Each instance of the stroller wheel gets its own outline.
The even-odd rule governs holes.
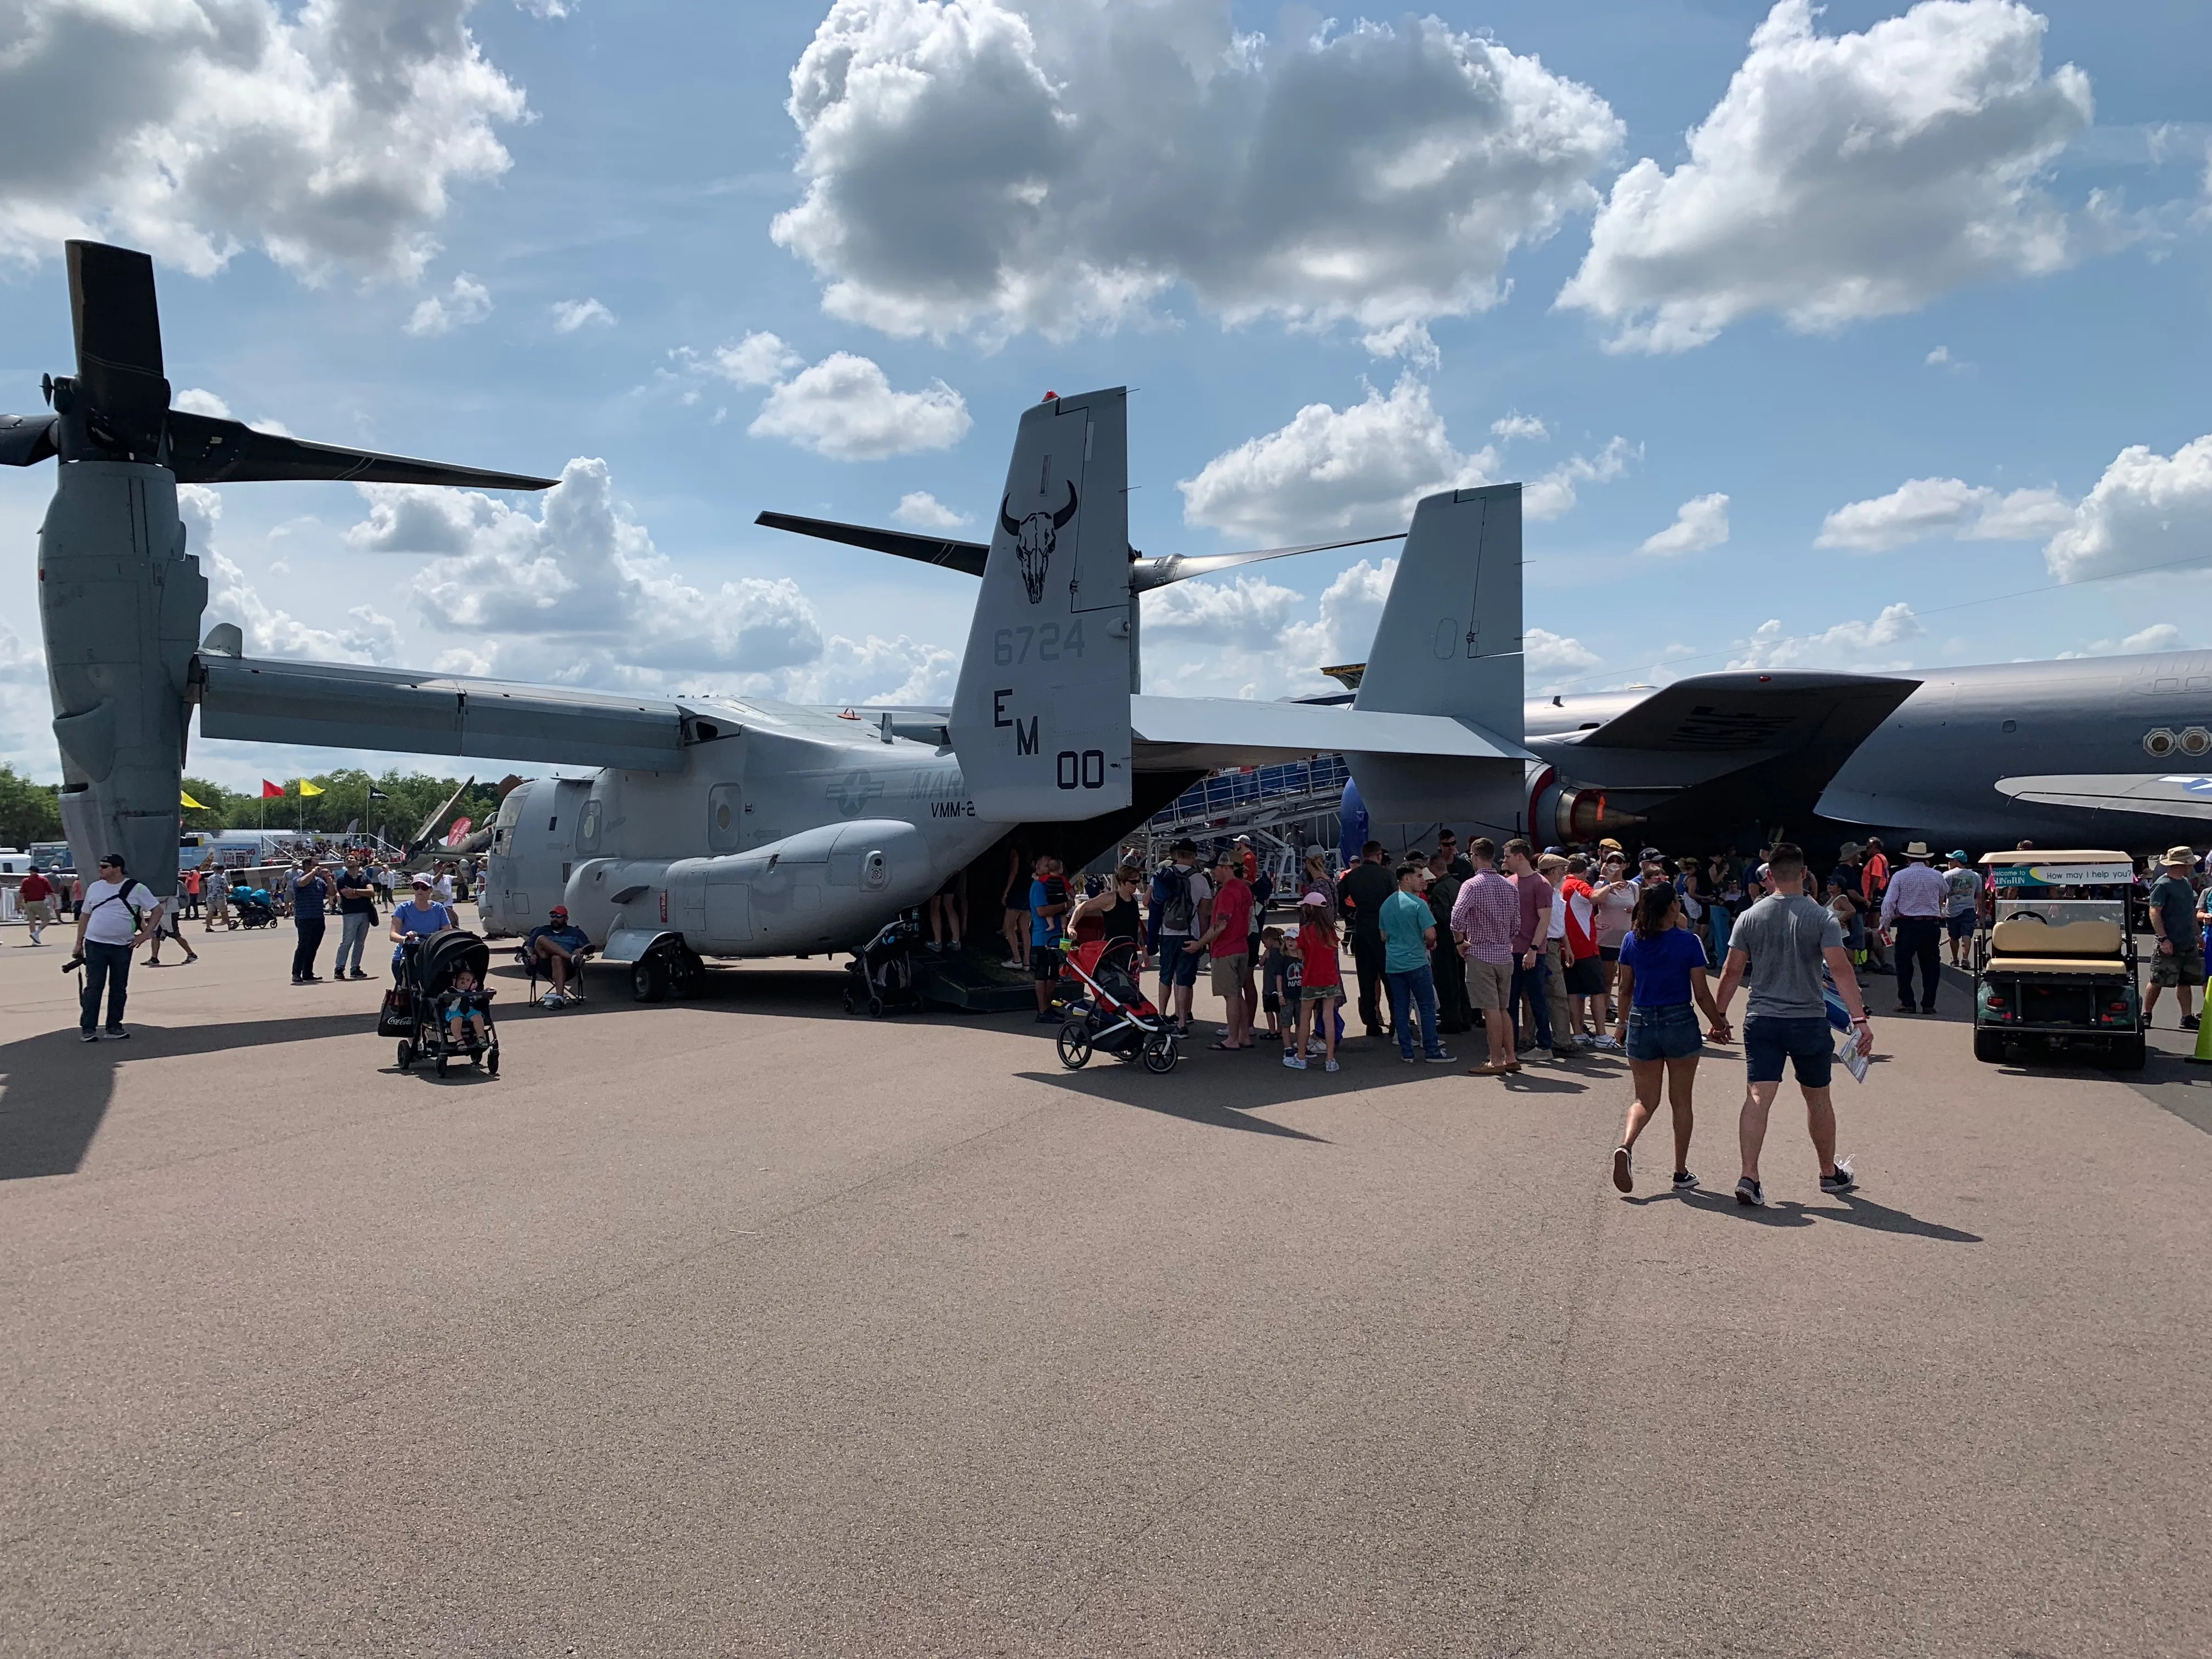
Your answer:
[[[1147,1037],[1142,1050],[1142,1061],[1146,1070],[1156,1074],[1164,1074],[1173,1070],[1179,1059],[1179,1047],[1174,1032],[1163,1030]]]
[[[857,1005],[854,994],[848,988],[842,995],[842,1008],[848,1016],[857,1012]]]
[[[397,1044],[397,1063],[399,1068],[404,1070],[410,1067],[416,1058],[416,1051],[413,1044],[409,1041],[402,1040]]]
[[[1086,1065],[1093,1052],[1088,1024],[1080,1019],[1069,1020],[1060,1029],[1055,1040],[1059,1057],[1063,1066],[1071,1070],[1080,1069]]]
[[[483,1060],[485,1071],[489,1076],[498,1077],[500,1068],[500,1050],[495,1045],[487,1050]]]
[[[434,1068],[436,1075],[441,1078],[447,1077],[449,1071],[449,1060],[447,1055],[441,1052],[436,1057]]]
[[[871,994],[867,1002],[867,1012],[871,1018],[879,1019],[884,1017],[886,1011],[886,1004],[880,995]]]

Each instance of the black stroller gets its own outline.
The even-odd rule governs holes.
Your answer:
[[[500,1067],[499,1038],[490,1005],[495,993],[484,983],[489,967],[489,950],[482,938],[468,932],[453,930],[406,941],[401,986],[388,996],[380,1024],[380,1035],[398,1036],[397,1061],[403,1071],[425,1058],[434,1060],[437,1075],[445,1076],[454,1059],[471,1066],[481,1063],[489,1076],[497,1077]],[[465,967],[477,977],[477,988],[469,994],[471,1011],[482,1014],[486,1031],[480,1042],[465,1018],[458,1037],[449,1030],[448,1019],[460,996],[451,988],[454,975]]]
[[[915,985],[914,953],[921,942],[921,925],[910,914],[884,927],[847,965],[848,980],[842,1000],[846,1012],[855,1013],[864,1010],[872,1017],[880,1018],[887,1012],[919,1008],[923,1000]]]

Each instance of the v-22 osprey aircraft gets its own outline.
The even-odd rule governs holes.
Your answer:
[[[0,417],[0,465],[58,460],[57,493],[40,532],[40,610],[64,774],[62,814],[78,866],[118,848],[158,894],[174,884],[179,793],[192,705],[203,737],[595,766],[591,780],[540,779],[510,792],[495,822],[483,914],[490,931],[519,932],[559,901],[647,999],[696,988],[704,960],[854,948],[978,860],[998,880],[1008,846],[1085,861],[1211,769],[1344,752],[1370,803],[1401,817],[1510,826],[1524,816],[1529,753],[1520,744],[1520,486],[1446,491],[1420,502],[1377,639],[1378,671],[1358,708],[1143,696],[1138,677],[1138,596],[1152,586],[1291,550],[1147,561],[1127,545],[1126,398],[1119,387],[1043,401],[1022,414],[951,709],[860,720],[765,700],[637,698],[425,672],[246,657],[234,623],[199,635],[207,591],[176,509],[176,484],[303,477],[536,490],[553,481],[301,442],[170,408],[150,259],[134,251],[73,240],[66,248],[78,374],[47,383],[51,414]]]

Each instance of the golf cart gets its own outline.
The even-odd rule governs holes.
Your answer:
[[[2146,1045],[2137,982],[2138,960],[2130,902],[2135,873],[2128,855],[2112,850],[1992,853],[1978,861],[1990,879],[1976,939],[1975,1056],[1983,1062],[2001,1062],[2009,1044],[2039,1048],[2052,1057],[2069,1048],[2087,1050],[2113,1068],[2139,1071],[2145,1064]]]

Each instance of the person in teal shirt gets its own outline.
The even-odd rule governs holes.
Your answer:
[[[1424,865],[1406,862],[1396,868],[1397,889],[1379,908],[1378,921],[1385,948],[1385,978],[1402,1061],[1412,1063],[1416,1060],[1409,1010],[1418,1009],[1424,1059],[1430,1062],[1450,1062],[1453,1057],[1442,1048],[1437,1023],[1437,1005],[1430,953],[1435,940],[1435,918],[1421,890],[1428,874]]]

